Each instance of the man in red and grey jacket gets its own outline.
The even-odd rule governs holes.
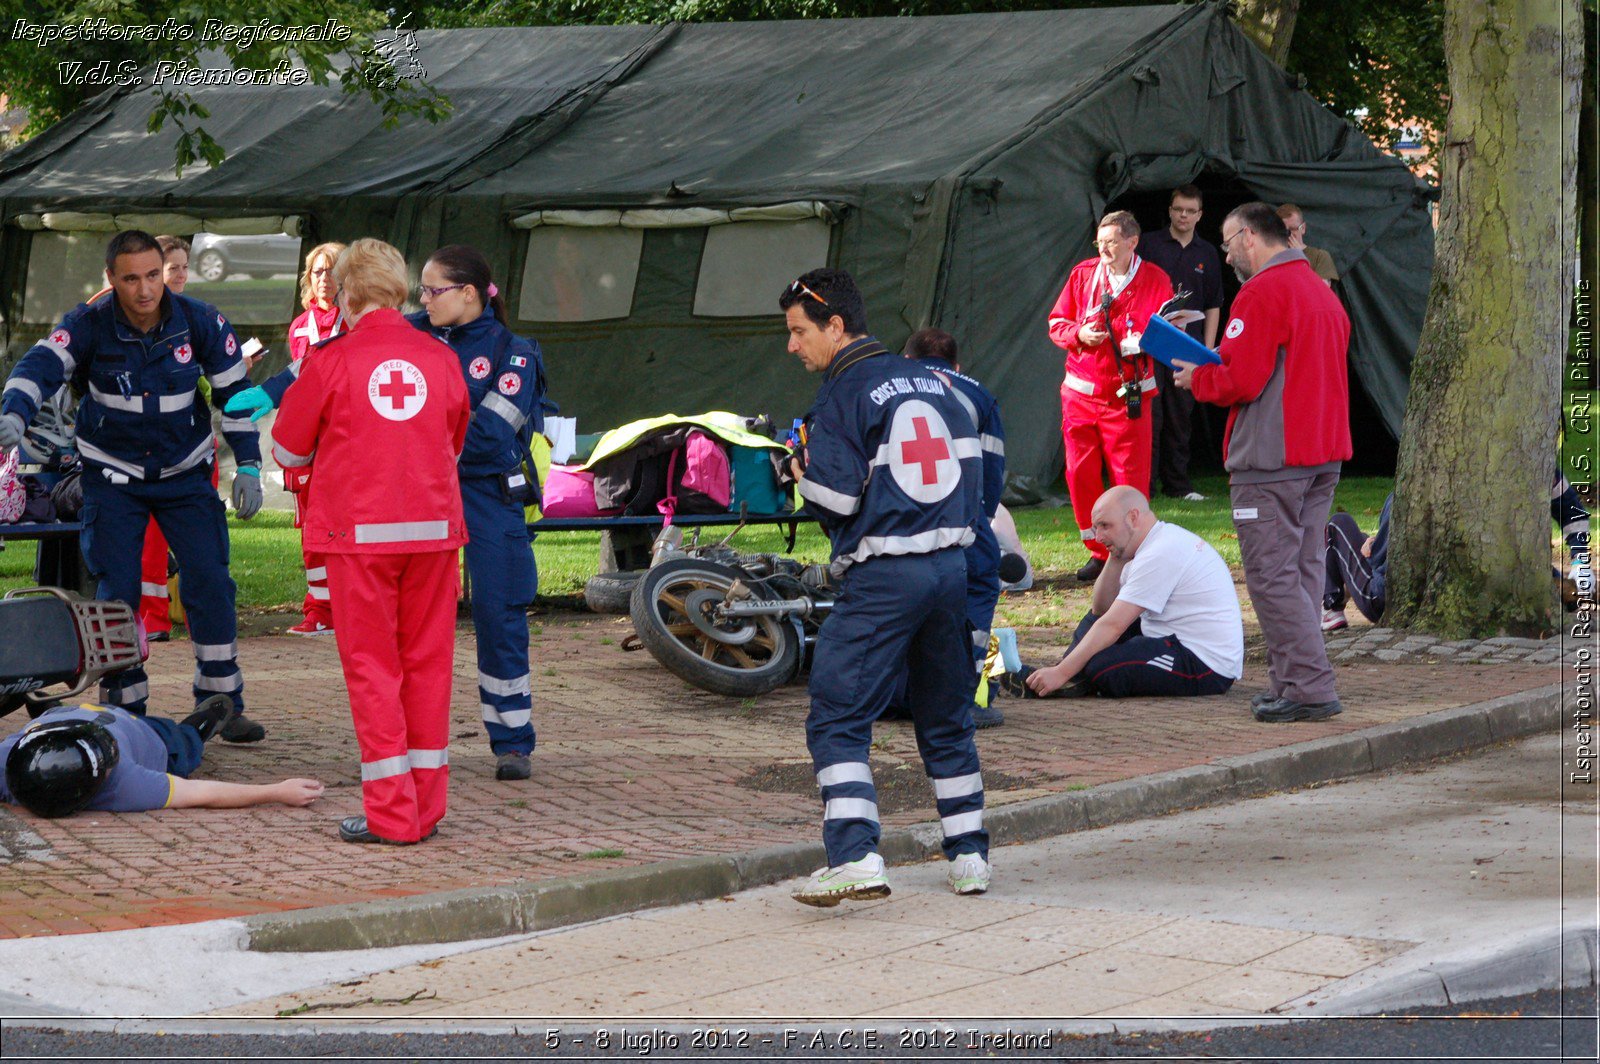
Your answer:
[[[1255,201],[1233,210],[1222,223],[1222,245],[1227,261],[1244,280],[1223,333],[1218,366],[1176,362],[1175,385],[1191,389],[1198,400],[1231,407],[1224,444],[1233,512],[1249,592],[1267,641],[1270,690],[1255,699],[1255,719],[1272,723],[1325,719],[1341,712],[1319,622],[1324,573],[1324,532],[1342,461],[1352,456],[1348,416],[1347,350],[1351,324],[1342,306],[1299,251],[1290,247],[1286,226],[1269,205]]]
[[[1149,317],[1173,294],[1168,274],[1135,254],[1141,230],[1131,213],[1120,211],[1105,215],[1097,230],[1098,256],[1076,264],[1048,318],[1050,340],[1067,352],[1061,393],[1067,483],[1075,518],[1091,558],[1076,574],[1080,580],[1095,581],[1104,566],[1108,551],[1092,532],[1092,508],[1105,490],[1106,471],[1113,485],[1129,485],[1148,495],[1152,444],[1151,420],[1145,402],[1156,387],[1149,358],[1139,353],[1137,339]]]

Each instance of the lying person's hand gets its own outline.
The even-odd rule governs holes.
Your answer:
[[[1024,683],[1040,697],[1046,697],[1066,684],[1067,678],[1064,674],[1065,670],[1059,665],[1036,669],[1027,676]]]
[[[277,800],[286,805],[301,807],[307,806],[322,796],[325,789],[324,784],[318,780],[303,778],[290,778],[277,785]]]
[[[1376,535],[1367,538],[1360,548],[1361,556],[1370,558],[1375,544]]]

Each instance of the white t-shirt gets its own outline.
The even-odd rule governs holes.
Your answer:
[[[1217,673],[1236,680],[1242,675],[1244,651],[1241,610],[1229,570],[1219,554],[1193,532],[1158,520],[1125,568],[1117,599],[1145,609],[1139,621],[1144,635],[1158,637],[1172,635]]]

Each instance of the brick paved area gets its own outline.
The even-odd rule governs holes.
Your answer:
[[[534,687],[540,740],[533,781],[498,784],[479,720],[470,627],[458,635],[453,725],[451,813],[433,842],[407,849],[342,845],[334,834],[338,817],[360,811],[358,761],[333,640],[258,635],[240,641],[250,711],[271,733],[255,748],[213,744],[200,775],[254,783],[308,774],[329,782],[329,794],[313,808],[80,815],[63,821],[39,821],[15,810],[0,810],[0,937],[123,929],[490,885],[814,838],[819,814],[803,743],[804,691],[797,686],[751,701],[692,690],[644,655],[620,650],[627,620],[553,613],[534,619]],[[979,734],[992,804],[1001,804],[1348,731],[1558,682],[1561,650],[1556,644],[1507,642],[1455,648],[1356,627],[1332,639],[1346,713],[1320,725],[1265,726],[1251,720],[1247,701],[1265,682],[1258,638],[1252,640],[1247,677],[1226,697],[1191,700],[1004,701],[1008,724]],[[886,794],[886,822],[906,825],[934,817],[909,724],[885,722],[873,753]],[[193,661],[186,641],[154,646],[151,706],[180,714],[187,703]],[[1030,660],[1064,648],[1064,632],[1053,630],[1021,633]],[[22,725],[14,716],[0,722],[0,734]]]

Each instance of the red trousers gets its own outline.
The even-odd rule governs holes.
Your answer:
[[[1149,496],[1152,443],[1150,403],[1154,393],[1146,391],[1144,417],[1129,420],[1125,405],[1120,401],[1105,401],[1096,396],[1085,395],[1063,384],[1061,391],[1063,414],[1062,429],[1066,459],[1065,477],[1076,522],[1090,555],[1105,561],[1108,550],[1094,538],[1092,530],[1092,508],[1105,490],[1106,472],[1112,485],[1130,485]]]
[[[429,833],[445,815],[449,772],[447,752],[459,574],[455,549],[415,554],[331,554],[324,556],[332,595],[335,635],[341,657],[361,759],[363,806],[370,830],[381,838],[410,843]]]
[[[328,581],[327,556],[307,549],[303,548],[303,561],[307,585],[307,593],[304,598],[302,608],[305,621],[314,621],[330,628],[334,627],[331,606],[331,594]]]
[[[170,632],[172,626],[169,609],[168,560],[168,545],[153,516],[146,526],[141,561],[141,596],[139,606],[140,618],[147,634]]]

